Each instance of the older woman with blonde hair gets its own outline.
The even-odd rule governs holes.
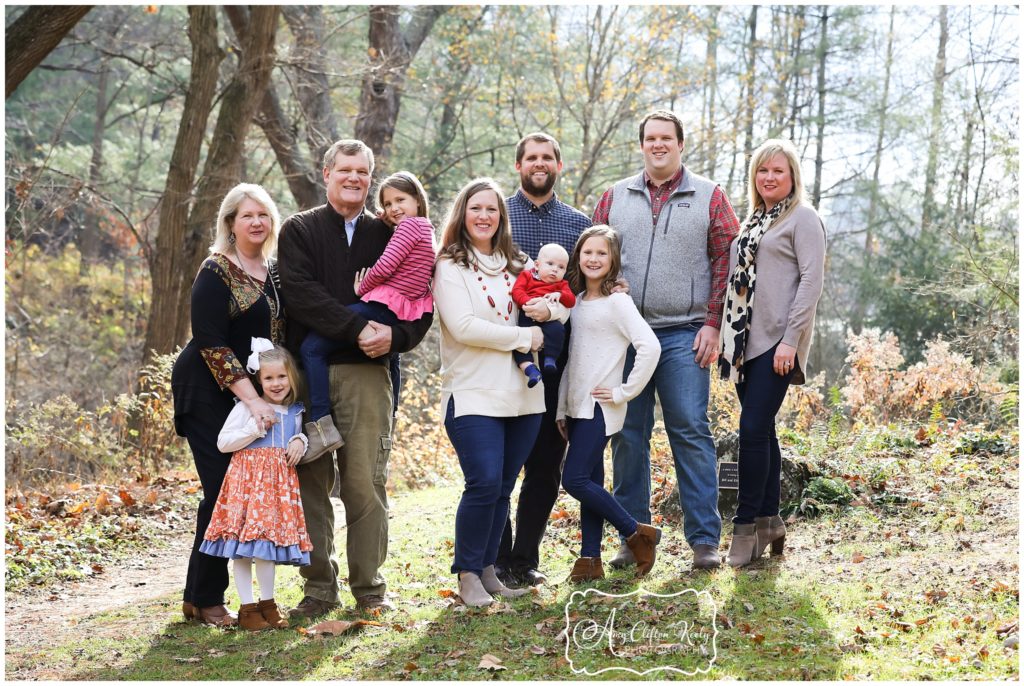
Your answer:
[[[719,364],[722,377],[735,383],[741,405],[738,501],[728,563],[737,568],[758,559],[770,544],[772,555],[782,554],[787,528],[779,515],[781,455],[774,422],[790,384],[805,383],[807,356],[812,337],[816,306],[822,290],[826,243],[824,226],[815,209],[805,202],[799,157],[791,141],[770,138],[753,152],[748,177],[749,212],[741,232],[731,245],[729,273],[721,335]]]
[[[494,566],[509,507],[509,498],[518,474],[534,445],[545,408],[543,385],[530,388],[509,351],[532,352],[542,347],[543,337],[539,326],[517,326],[518,310],[510,294],[518,274],[533,267],[530,259],[514,245],[503,194],[494,181],[485,178],[472,181],[460,190],[445,222],[433,285],[433,296],[440,321],[441,341],[442,404],[445,428],[456,452],[465,478],[465,486],[456,514],[454,560],[450,571],[458,575],[459,594],[466,606],[489,606],[493,594],[512,598],[527,591],[507,589],[496,577]],[[542,305],[544,313],[530,312],[535,321],[553,316],[565,321],[569,312],[558,304]]]
[[[244,402],[264,430],[277,420],[274,411],[258,394],[245,370],[254,336],[282,344],[284,336],[284,308],[274,256],[281,221],[275,203],[261,186],[243,183],[231,189],[221,203],[209,257],[203,262],[194,281],[191,296],[191,340],[180,353],[173,367],[172,386],[176,432],[187,439],[203,489],[203,497],[198,506],[195,538],[189,561],[182,608],[185,619],[221,626],[234,625],[237,617],[224,606],[224,593],[229,583],[227,560],[199,552],[231,457],[217,449],[217,437],[236,401]]]

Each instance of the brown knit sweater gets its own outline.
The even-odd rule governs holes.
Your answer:
[[[352,245],[348,244],[343,218],[329,203],[294,215],[284,221],[279,238],[278,259],[283,289],[289,294],[287,314],[288,318],[287,347],[297,357],[301,343],[310,328],[329,338],[348,343],[348,347],[330,356],[329,363],[385,363],[386,358],[370,359],[362,353],[357,344],[358,336],[368,321],[345,306],[359,301],[354,290],[355,271],[373,266],[384,250],[393,232],[387,224],[365,213],[357,219]],[[431,325],[432,313],[418,320],[393,326],[391,352],[406,352],[416,346],[422,339]]]

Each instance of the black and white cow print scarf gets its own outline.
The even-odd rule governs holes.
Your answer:
[[[737,265],[729,278],[724,308],[725,320],[721,333],[719,367],[722,378],[737,383],[743,382],[742,368],[745,361],[745,348],[749,334],[756,282],[756,255],[759,244],[764,234],[781,214],[790,206],[791,198],[787,197],[766,213],[762,210],[755,211],[740,233],[737,245]]]

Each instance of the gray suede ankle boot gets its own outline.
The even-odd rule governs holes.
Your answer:
[[[493,604],[493,599],[483,586],[480,578],[476,573],[468,572],[459,572],[459,595],[465,605],[472,607],[485,607]]]

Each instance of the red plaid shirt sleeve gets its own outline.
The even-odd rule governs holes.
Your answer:
[[[712,273],[711,280],[711,294],[708,305],[708,314],[704,324],[720,329],[724,303],[724,298],[728,280],[729,248],[734,238],[738,235],[740,227],[738,219],[728,199],[719,186],[712,195],[709,212],[709,228],[707,240],[707,249],[711,264]]]
[[[614,187],[611,187],[604,193],[595,208],[592,218],[593,225],[603,224],[607,224],[609,219]]]

